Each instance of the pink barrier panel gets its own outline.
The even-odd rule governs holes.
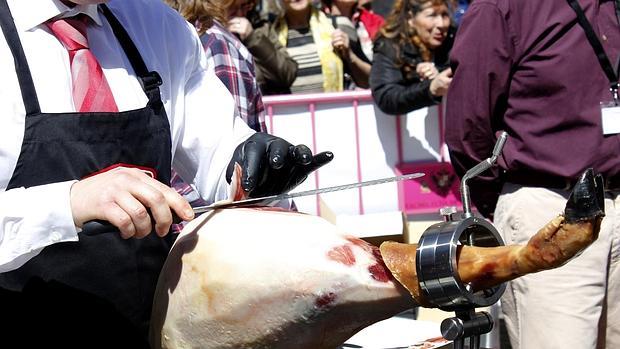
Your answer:
[[[354,124],[355,134],[355,156],[357,164],[356,169],[358,182],[362,180],[360,142],[360,138],[358,120],[358,106],[360,101],[369,102],[373,101],[369,90],[362,90],[358,91],[350,91],[338,93],[304,94],[290,95],[268,96],[263,97],[263,102],[266,106],[269,129],[269,133],[278,134],[277,130],[274,130],[274,117],[276,116],[274,112],[274,107],[291,106],[303,107],[307,109],[310,114],[311,122],[312,143],[311,148],[316,154],[317,135],[316,122],[316,104],[323,104],[333,103],[342,104],[350,104],[353,111],[355,120]],[[362,189],[358,188],[358,210],[359,214],[364,214],[364,205]],[[320,188],[320,170],[315,173],[315,188]],[[316,198],[316,213],[320,215],[321,211],[321,205],[318,195]]]
[[[369,180],[368,167],[373,165],[368,158],[369,146],[369,138],[377,135],[367,133],[369,118],[380,127],[388,127],[387,134],[394,134],[392,141],[397,140],[393,146],[389,147],[382,143],[383,151],[391,152],[384,157],[394,160],[387,164],[395,175],[416,172],[423,172],[427,175],[415,181],[399,183],[397,191],[397,209],[410,214],[437,212],[439,208],[446,206],[455,206],[460,207],[459,182],[449,162],[443,158],[443,126],[442,113],[438,112],[438,128],[426,132],[439,133],[441,161],[436,159],[412,162],[403,160],[408,149],[403,146],[404,128],[401,122],[406,116],[397,117],[385,115],[375,108],[372,114],[372,97],[369,90],[337,93],[267,96],[263,98],[267,112],[267,123],[269,132],[278,135],[287,134],[274,119],[285,117],[294,117],[278,111],[293,108],[298,111],[305,112],[303,117],[310,119],[310,126],[307,130],[311,135],[312,144],[307,144],[315,153],[317,149],[317,141],[322,135],[317,133],[317,116],[318,110],[332,107],[349,109],[338,113],[338,118],[354,116],[347,131],[354,130],[354,144],[348,144],[346,156],[355,159],[355,166],[343,169],[343,171],[356,171],[356,181]],[[359,188],[356,195],[357,207],[357,214],[365,214],[370,201],[365,203],[364,189]],[[317,188],[321,186],[321,169],[314,177],[313,187]],[[321,214],[321,203],[317,195],[315,209],[317,214]],[[364,112],[360,113],[361,104],[365,106]],[[363,131],[360,130],[363,117],[364,122]],[[380,200],[391,200],[388,196]],[[366,200],[376,200],[375,196]],[[379,163],[375,166],[387,166]]]
[[[397,129],[399,162],[396,166],[396,171],[399,175],[420,172],[427,174],[423,177],[409,181],[399,183],[399,207],[403,212],[412,213],[430,213],[437,212],[440,208],[448,206],[455,206],[459,209],[462,205],[459,189],[460,189],[460,181],[453,168],[446,158],[445,150],[443,108],[439,106],[437,115],[438,119],[438,128],[440,143],[440,151],[441,157],[439,162],[403,162],[403,154],[400,117],[397,121]]]
[[[396,170],[398,174],[407,174],[417,172],[424,172],[426,176],[405,182],[399,183],[399,202],[401,210],[408,213],[436,213],[440,208],[448,206],[455,206],[459,209],[462,205],[459,190],[459,181],[450,164],[446,162],[438,162],[434,164],[402,164],[398,165]]]

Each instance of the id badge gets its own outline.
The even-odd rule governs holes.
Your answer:
[[[615,102],[607,102],[605,103],[601,103],[602,129],[604,135],[620,134],[620,106]]]

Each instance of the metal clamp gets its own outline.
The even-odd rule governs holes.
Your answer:
[[[459,245],[467,245],[483,247],[493,247],[505,245],[502,238],[494,227],[483,218],[475,217],[470,217],[460,220],[452,220],[432,225],[422,235],[419,241],[416,257],[416,269],[421,288],[426,299],[438,308],[447,311],[453,311],[471,308],[488,306],[498,301],[505,289],[504,284],[474,293],[470,285],[462,282],[459,277],[457,269],[457,249]]]
[[[445,339],[452,340],[454,349],[464,349],[465,338],[469,338],[469,349],[480,348],[480,335],[490,332],[493,328],[494,321],[491,315],[486,312],[475,312],[472,310],[465,312],[457,312],[457,317],[448,318],[441,322],[441,327],[440,327],[442,335]]]
[[[444,320],[440,328],[445,339],[453,340],[455,349],[463,349],[465,338],[470,338],[470,349],[480,348],[480,335],[491,331],[493,327],[493,317],[485,312],[476,313],[475,308],[489,306],[497,302],[505,291],[506,285],[502,284],[485,290],[474,291],[472,285],[461,280],[457,268],[457,254],[459,246],[467,245],[482,247],[495,247],[504,245],[503,240],[493,225],[483,218],[474,216],[470,208],[470,197],[467,181],[489,169],[495,164],[507,139],[507,135],[504,131],[498,139],[490,157],[475,166],[464,175],[461,181],[461,195],[463,203],[463,212],[459,219],[455,219],[457,208],[447,207],[440,210],[441,215],[444,216],[444,221],[430,226],[422,235],[419,241],[416,256],[416,268],[418,280],[423,294],[428,302],[445,311],[456,311],[455,317]]]

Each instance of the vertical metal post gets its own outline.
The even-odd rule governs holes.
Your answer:
[[[481,336],[481,348],[500,348],[500,321],[499,319],[501,307],[501,301],[498,302],[490,306],[488,310],[492,317],[494,322],[492,331],[487,333]]]
[[[478,335],[474,335],[470,337],[469,345],[469,349],[480,349],[480,336]]]

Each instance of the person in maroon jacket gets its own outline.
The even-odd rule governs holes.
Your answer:
[[[590,167],[605,176],[607,217],[603,221],[599,239],[579,258],[560,269],[526,277],[510,282],[502,300],[503,312],[513,348],[620,348],[620,231],[619,225],[620,159],[618,153],[620,138],[615,127],[618,118],[611,117],[615,109],[606,107],[614,98],[609,86],[617,87],[617,66],[620,53],[620,28],[616,14],[619,9],[615,1],[567,0],[479,0],[472,3],[463,17],[451,55],[454,76],[447,95],[446,136],[453,165],[459,175],[490,155],[498,134],[505,130],[509,136],[497,168],[470,182],[473,202],[482,214],[492,217],[506,244],[517,244],[528,239],[531,229],[561,212],[570,189],[582,171]]]

